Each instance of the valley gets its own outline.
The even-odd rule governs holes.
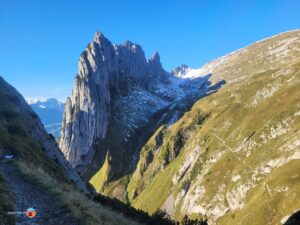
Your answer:
[[[300,30],[292,30],[268,38],[211,61],[198,69],[193,69],[183,64],[169,72],[164,69],[157,51],[147,60],[142,47],[129,41],[119,44],[112,44],[101,32],[96,32],[93,39],[80,56],[72,94],[63,105],[55,99],[44,101],[27,102],[16,89],[0,78],[0,192],[0,224],[23,224],[24,217],[6,215],[8,211],[22,211],[29,207],[37,208],[38,216],[28,224],[98,224],[112,225],[117,224],[186,225],[190,224],[213,225],[255,225],[270,224],[295,225],[300,206],[300,176]],[[3,159],[9,154],[13,159]]]
[[[210,224],[277,224],[285,217],[300,207],[293,199],[298,198],[299,148],[299,80],[300,34],[298,29],[268,38],[214,60],[198,69],[192,69],[183,65],[168,73],[162,67],[157,52],[147,61],[141,47],[128,41],[120,45],[113,44],[101,33],[96,33],[94,39],[81,55],[72,95],[67,101],[60,141],[60,147],[66,158],[87,182],[91,184],[97,192],[133,205],[152,214],[160,209],[165,211],[173,218],[180,220],[186,215],[192,218],[207,218]],[[257,221],[251,221],[255,214]]]

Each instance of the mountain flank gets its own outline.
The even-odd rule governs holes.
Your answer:
[[[80,57],[77,73],[75,79],[72,98],[68,98],[66,102],[63,123],[59,145],[66,158],[83,177],[94,185],[97,191],[101,190],[111,182],[117,180],[122,179],[134,171],[138,162],[141,147],[145,144],[147,139],[159,126],[164,121],[176,121],[180,116],[195,100],[209,92],[219,88],[223,83],[219,83],[214,86],[208,81],[211,75],[209,74],[193,79],[184,79],[165,71],[162,67],[158,52],[154,53],[150,59],[146,59],[143,51],[140,46],[129,41],[119,45],[112,44],[102,33],[97,32],[93,40],[87,47]]]
[[[254,44],[238,51],[211,62],[199,70],[213,73],[212,80],[225,79],[226,83],[219,91],[196,102],[193,107],[180,118],[177,122],[170,126],[163,125],[154,134],[143,148],[138,166],[130,180],[127,190],[129,200],[135,207],[144,209],[149,212],[154,212],[159,208],[164,209],[175,218],[180,218],[186,214],[193,218],[201,214],[208,217],[211,224],[280,224],[283,218],[291,214],[300,207],[295,199],[299,198],[299,188],[300,132],[299,102],[300,92],[300,31],[296,30],[278,35]]]
[[[41,225],[62,224],[70,225],[83,224],[99,225],[140,224],[125,217],[122,213],[114,211],[109,207],[105,207],[93,201],[89,195],[86,186],[77,173],[65,159],[58,147],[55,139],[47,133],[38,117],[20,94],[0,76],[0,188],[0,224],[7,225],[16,224],[37,224]],[[37,217],[31,221],[23,215],[11,216],[6,213],[18,210],[25,212],[28,207],[34,207],[37,212]],[[3,156],[12,156],[11,159],[3,159]]]
[[[277,224],[300,207],[295,199],[299,198],[299,99],[300,30],[294,30],[268,38],[214,60],[198,69],[192,69],[184,65],[177,67],[173,72],[168,72],[163,69],[157,52],[147,61],[140,46],[128,41],[120,45],[113,44],[100,33],[96,33],[94,39],[87,47],[80,57],[78,71],[75,80],[72,97],[67,99],[59,145],[66,158],[85,180],[90,182],[97,192],[117,198],[149,213],[154,213],[160,209],[165,210],[172,218],[180,219],[187,215],[192,218],[207,217],[210,224]]]

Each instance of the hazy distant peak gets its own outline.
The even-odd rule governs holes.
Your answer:
[[[185,75],[191,68],[189,67],[185,64],[181,64],[181,65],[175,68],[172,72],[173,74],[179,77],[181,77]]]
[[[26,102],[31,105],[33,104],[40,103],[51,103],[60,104],[58,105],[65,104],[62,101],[55,98],[46,98],[48,99],[42,98],[26,98]]]

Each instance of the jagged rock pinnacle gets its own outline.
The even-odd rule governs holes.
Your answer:
[[[139,86],[143,89],[149,88],[167,77],[167,72],[163,69],[159,59],[158,53],[155,53],[151,60],[146,60],[144,52],[140,46],[129,41],[119,45],[114,45],[100,32],[96,32],[93,40],[80,57],[78,69],[78,76],[76,76],[73,91],[72,101],[69,99],[66,104],[62,130],[61,132],[60,147],[65,156],[73,166],[77,168],[79,172],[84,173],[93,158],[95,150],[95,143],[105,138],[109,122],[113,115],[111,114],[112,108],[115,103],[112,99],[121,92],[127,92],[133,84]]]
[[[102,42],[100,41],[106,39],[104,35],[102,34],[104,33],[102,33],[98,31],[98,32],[95,33],[93,41],[97,43],[98,43]]]
[[[156,50],[150,59],[151,60],[156,62],[160,62],[160,56],[158,52]]]

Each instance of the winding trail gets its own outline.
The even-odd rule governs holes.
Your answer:
[[[71,215],[67,209],[63,207],[55,197],[48,193],[40,187],[32,183],[28,180],[23,178],[21,174],[17,171],[13,163],[0,162],[0,173],[3,177],[9,187],[15,198],[16,202],[14,210],[18,212],[25,212],[28,208],[32,207],[38,212],[35,218],[31,219],[27,217],[23,214],[19,215],[16,215],[16,225],[76,225],[78,224],[74,218]]]

